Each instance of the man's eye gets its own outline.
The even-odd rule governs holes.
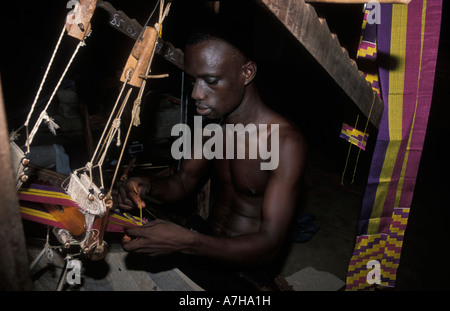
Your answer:
[[[214,85],[218,83],[218,79],[216,78],[207,78],[203,80],[209,85]]]

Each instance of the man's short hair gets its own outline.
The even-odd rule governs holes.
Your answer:
[[[243,25],[232,20],[225,20],[217,15],[214,19],[205,22],[203,25],[196,28],[191,32],[186,41],[186,46],[197,44],[206,41],[214,39],[219,39],[225,41],[233,46],[249,59],[254,59],[253,50],[253,36],[250,29],[245,25]]]

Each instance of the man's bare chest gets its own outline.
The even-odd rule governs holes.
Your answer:
[[[220,184],[229,191],[232,191],[239,195],[251,197],[262,197],[264,193],[269,177],[269,171],[260,171],[260,165],[261,161],[257,159],[236,159],[230,160],[222,159],[220,160],[214,160],[214,178],[217,184]]]

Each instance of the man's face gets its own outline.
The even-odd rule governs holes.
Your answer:
[[[196,102],[197,113],[208,118],[215,119],[221,118],[230,114],[240,105],[245,93],[245,76],[243,68],[244,62],[244,58],[234,47],[223,41],[216,39],[212,39],[193,45],[187,47],[185,51],[185,70],[191,80],[192,86],[193,87],[191,96]]]

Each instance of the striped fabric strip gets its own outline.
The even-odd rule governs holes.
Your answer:
[[[344,139],[350,143],[354,145],[363,150],[365,151],[368,138],[369,135],[352,127],[345,123],[344,123],[342,127],[341,132],[339,137]]]
[[[378,53],[388,55],[391,61],[379,69],[381,92],[385,107],[376,144],[360,217],[359,230],[353,255],[350,261],[347,278],[347,290],[367,290],[376,287],[394,287],[407,223],[425,136],[433,88],[442,10],[442,0],[416,0],[407,5],[381,4],[381,23],[377,28]],[[378,283],[368,282],[367,276],[372,272],[369,264],[373,259],[380,263],[380,279]]]
[[[19,200],[24,200],[24,201],[44,203],[54,204],[68,206],[77,206],[77,204],[72,200],[70,196],[65,193],[62,189],[52,186],[37,184],[32,184],[27,187],[22,187],[18,192],[18,196]]]
[[[54,216],[49,213],[49,211],[44,208],[41,204],[33,202],[21,201],[19,206],[21,214],[23,219],[47,225],[52,227],[63,228],[63,227],[54,217]]]
[[[50,213],[41,203],[45,203],[66,206],[77,207],[77,205],[62,189],[52,186],[36,184],[32,184],[27,188],[21,188],[18,193],[21,214],[23,219],[55,227],[64,229],[64,226],[55,219]],[[136,226],[140,226],[140,218],[136,216],[126,213],[122,213],[112,209],[109,213],[106,231],[111,232],[124,232],[124,228]],[[145,218],[142,221],[143,224],[150,222]]]
[[[112,211],[111,211],[108,219],[108,223],[106,229],[106,231],[111,232],[120,232],[118,233],[124,232],[124,228],[126,228],[140,226],[140,218],[136,216],[126,213],[122,213],[116,210]],[[149,222],[146,218],[142,218],[142,223],[145,224]]]
[[[364,60],[372,62],[375,62],[377,58],[377,29],[376,24],[367,22],[368,15],[370,14],[370,10],[365,9],[360,39],[357,54],[357,60]],[[380,96],[380,90],[378,73],[369,71],[364,68],[360,68],[364,73],[366,80],[372,85],[372,89]]]
[[[405,142],[402,139],[403,111],[403,96],[405,72],[406,38],[408,6],[402,5],[393,5],[392,12],[391,40],[390,45],[390,57],[396,60],[396,69],[389,72],[389,85],[387,90],[382,91],[387,93],[387,106],[385,103],[385,109],[387,108],[389,117],[388,124],[389,139],[383,161],[383,168],[381,172],[371,215],[368,226],[367,234],[374,234],[379,232],[386,233],[389,227],[393,204],[395,199],[393,191],[396,187],[399,173],[395,164],[398,161],[402,161],[402,157],[398,154],[404,149],[399,147]],[[379,220],[384,217],[388,218],[386,222]],[[379,37],[379,41],[382,41],[383,37]]]

